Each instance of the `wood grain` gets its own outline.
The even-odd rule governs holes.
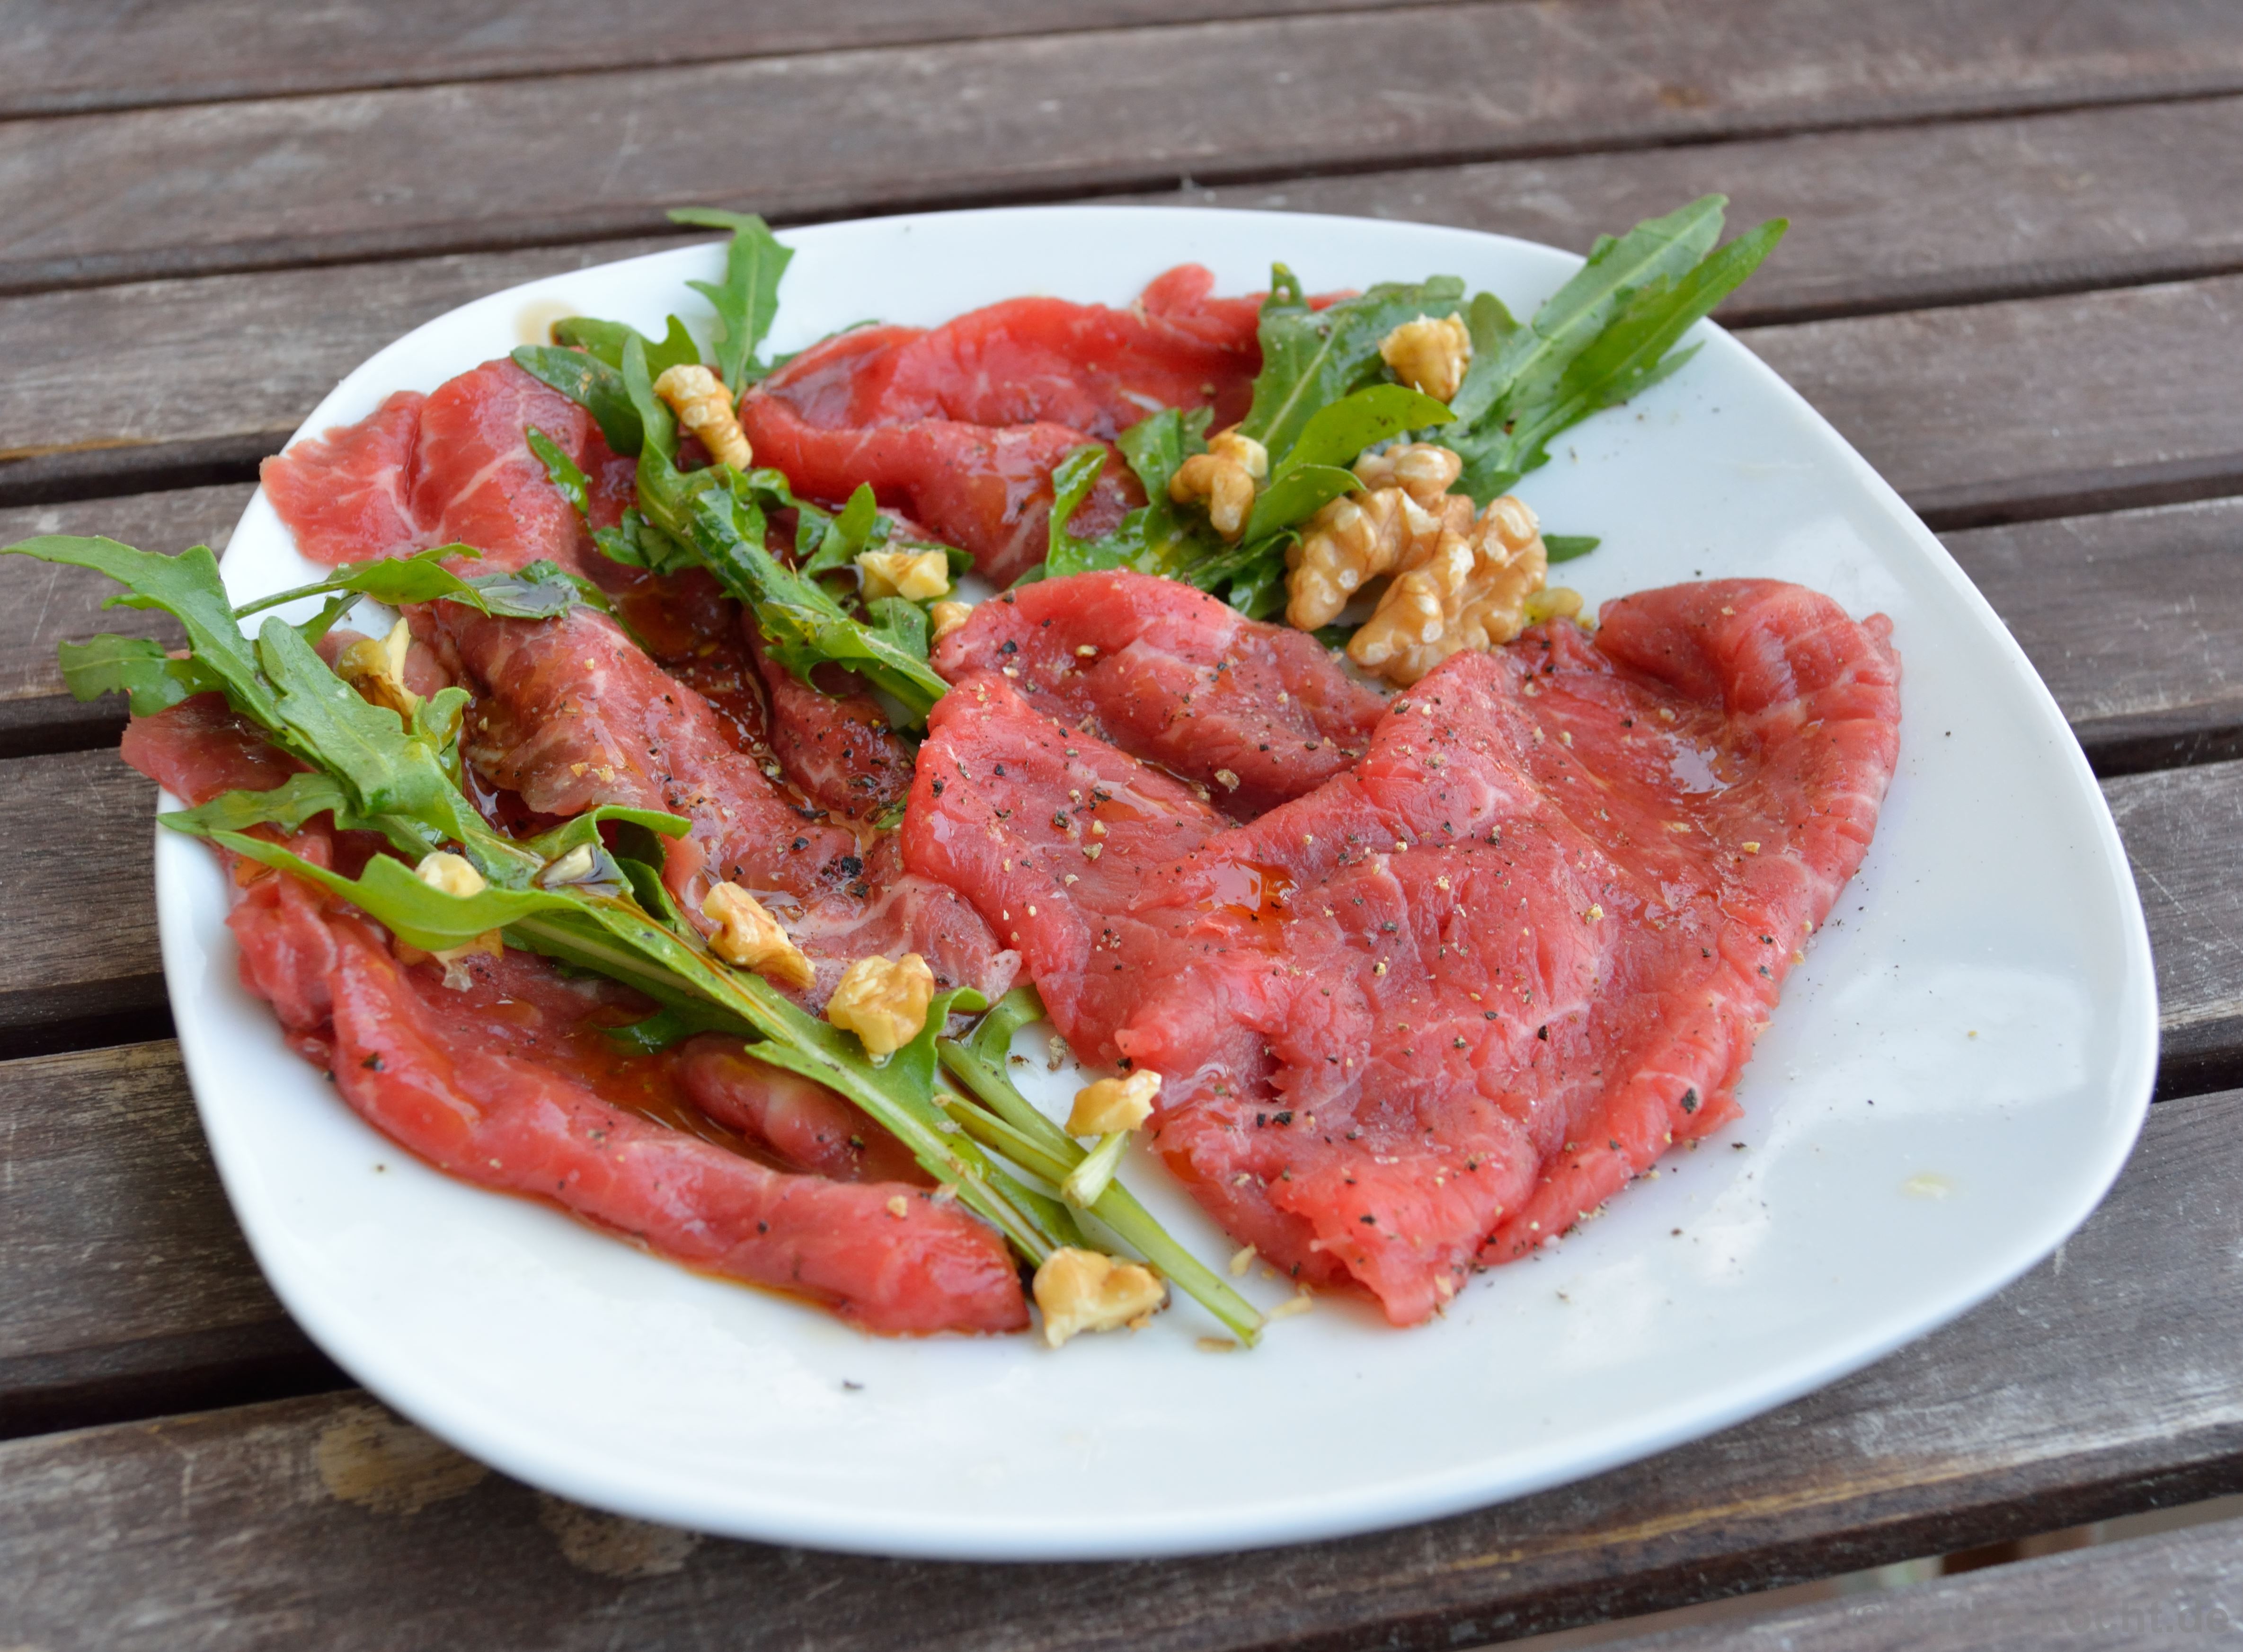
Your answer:
[[[2140,0],[2119,8],[2022,0],[1996,9],[1940,0],[1777,0],[1714,10],[1687,0],[1558,0],[1183,25],[256,101],[17,122],[0,126],[0,290],[652,233],[666,205],[711,200],[798,218],[1353,170],[1545,154],[2243,91],[2243,17],[2222,0]]]
[[[2160,1085],[2166,1092],[2229,1083],[2243,1070],[2243,881],[2238,878],[2238,843],[2243,843],[2243,762],[2227,762],[2113,779],[2104,789],[2135,872],[2158,962],[2161,1021]]]
[[[1449,225],[1505,233],[1586,252],[1595,238],[1708,192],[1729,194],[1732,226],[1783,216],[1792,225],[1780,251],[1719,313],[1732,326],[2062,292],[2234,272],[2243,259],[2243,99],[2221,98],[1582,155],[1307,178],[1147,195],[1139,198],[1245,209],[1334,213]]]
[[[2243,489],[2243,427],[2231,402],[2240,382],[2234,374],[2205,369],[2243,326],[2243,278],[2226,278],[2051,298],[1755,329],[1749,346],[1822,413],[1934,527],[1947,529],[2197,499]]]
[[[590,1514],[477,1470],[355,1394],[304,1400],[0,1446],[0,1573],[15,1580],[10,1632],[43,1648],[240,1648],[322,1646],[610,1647],[622,1621],[635,1648],[752,1647],[1142,1649],[1431,1648],[1469,1645],[2057,1527],[2243,1487],[2243,1096],[2229,1094],[2160,1106],[2115,1192],[2060,1255],[1973,1313],[1843,1383],[1717,1436],[1587,1481],[1432,1525],[1332,1543],[1152,1565],[955,1566],[846,1558],[694,1537]]]
[[[1902,1590],[1869,1593],[1741,1621],[1601,1642],[1607,1652],[2005,1652],[2023,1647],[2039,1652],[2101,1652],[2121,1645],[2136,1652],[2187,1652],[2230,1635],[2243,1610],[2243,1521],[2231,1520],[1937,1580]]]
[[[2228,500],[1951,533],[1944,542],[1997,610],[2047,682],[2098,773],[2106,776],[2243,755],[2243,583],[2235,574],[2243,547],[2243,500]]]
[[[112,581],[83,570],[8,556],[0,560],[0,756],[17,756],[113,744],[125,726],[125,708],[120,696],[80,704],[63,690],[56,644],[104,631],[157,637],[175,647],[184,640],[175,622],[161,612],[101,607],[118,588]],[[199,542],[220,551],[253,489],[237,485],[0,511],[0,547],[43,534],[104,534],[143,549],[172,554]]]
[[[0,35],[10,46],[0,66],[0,118],[354,89],[614,70],[859,46],[978,38],[1283,13],[1377,10],[1399,0],[1074,0],[1063,10],[1020,0],[855,0],[845,6],[809,0],[760,0],[756,5],[711,6],[697,0],[639,0],[623,29],[612,8],[576,0],[342,0],[310,8],[278,8],[253,0],[177,0],[154,8],[121,0],[8,0],[0,5]]]
[[[99,749],[17,759],[0,765],[0,811],[9,847],[9,868],[0,889],[0,1056],[13,1056],[164,1034],[169,1028],[156,934],[152,879],[153,784],[124,766],[112,751]]]
[[[176,1046],[167,1042],[0,1063],[0,1116],[7,1128],[8,1194],[0,1207],[0,1436],[241,1400],[253,1395],[337,1386],[341,1380],[295,1328],[265,1285],[224,1200],[186,1091]]]
[[[1586,252],[1596,236],[1709,190],[1732,192],[1734,224],[1788,214],[1794,226],[1782,248],[1722,317],[1761,324],[1846,309],[1876,310],[2221,271],[2243,253],[2243,98],[1937,125],[1297,181],[1271,189],[1202,191],[1151,198],[1418,218],[1509,232]],[[0,300],[0,338],[8,340],[13,369],[0,388],[0,496],[19,500],[152,488],[205,467],[242,475],[279,445],[333,383],[373,352],[432,316],[489,292],[574,267],[679,244],[664,238],[68,291]]]

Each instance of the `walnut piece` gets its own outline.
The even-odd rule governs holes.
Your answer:
[[[1400,381],[1425,394],[1446,403],[1457,393],[1473,353],[1469,332],[1459,314],[1454,313],[1441,320],[1422,316],[1397,326],[1380,342],[1380,355]]]
[[[663,371],[652,386],[657,396],[671,408],[684,428],[701,440],[714,459],[744,471],[752,463],[752,450],[738,420],[731,394],[711,370],[701,365],[676,365]]]
[[[1048,1346],[1058,1347],[1080,1333],[1105,1331],[1141,1323],[1166,1302],[1166,1286],[1146,1266],[1119,1261],[1105,1254],[1073,1247],[1060,1247],[1036,1270],[1032,1290],[1044,1317],[1044,1334]]]
[[[1532,510],[1507,494],[1492,501],[1465,534],[1444,533],[1432,554],[1419,563],[1404,565],[1348,647],[1350,659],[1400,687],[1412,684],[1449,655],[1465,648],[1484,650],[1510,641],[1527,624],[1527,601],[1542,585],[1547,571],[1546,552]]]
[[[1099,1136],[1140,1128],[1150,1116],[1153,1098],[1162,1086],[1161,1074],[1142,1069],[1122,1078],[1100,1079],[1077,1091],[1068,1123],[1068,1133],[1077,1136]]]
[[[924,1027],[935,988],[932,970],[920,954],[910,953],[895,961],[875,956],[858,960],[843,975],[825,1008],[825,1017],[832,1025],[857,1033],[869,1054],[883,1058],[911,1041]]]
[[[1472,523],[1472,502],[1464,495],[1435,495],[1438,509],[1429,509],[1398,484],[1330,500],[1304,524],[1301,536],[1287,550],[1289,601],[1286,619],[1298,629],[1314,629],[1335,620],[1357,590],[1373,578],[1419,565],[1431,555],[1445,534],[1465,533]]]
[[[1235,543],[1242,535],[1251,511],[1259,484],[1269,477],[1269,457],[1261,442],[1229,428],[1210,438],[1207,452],[1188,459],[1170,480],[1169,496],[1176,503],[1205,502],[1211,527],[1228,541]]]
[[[1455,451],[1435,443],[1407,443],[1359,458],[1352,468],[1355,475],[1367,491],[1398,486],[1425,510],[1437,512],[1461,474],[1465,460]]]
[[[879,550],[865,552],[854,558],[862,579],[862,594],[868,600],[897,595],[915,601],[943,595],[951,589],[946,554],[938,548],[921,551]]]
[[[408,725],[421,699],[407,688],[403,680],[406,659],[412,640],[409,626],[401,618],[383,639],[361,638],[343,649],[335,661],[334,672],[369,702],[394,710]]]
[[[701,912],[720,926],[709,938],[711,950],[727,963],[752,970],[777,983],[798,989],[809,987],[815,977],[811,963],[777,920],[744,888],[729,881],[715,884],[702,903]]]
[[[974,605],[955,601],[940,601],[933,603],[929,612],[929,640],[931,644],[939,641],[964,626],[971,617]]]

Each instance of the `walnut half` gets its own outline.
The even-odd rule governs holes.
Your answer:
[[[924,1027],[935,989],[932,969],[919,954],[910,953],[895,961],[876,956],[856,960],[843,975],[825,1008],[825,1018],[834,1026],[857,1033],[869,1054],[882,1058],[912,1041]]]
[[[715,373],[704,366],[681,364],[664,370],[652,386],[657,397],[670,407],[687,431],[699,438],[715,459],[744,472],[752,462],[752,450],[738,418],[731,394]]]
[[[1457,394],[1473,353],[1470,332],[1460,315],[1454,313],[1442,319],[1422,316],[1396,326],[1380,341],[1380,354],[1399,381],[1445,403]]]
[[[1187,459],[1169,481],[1170,500],[1178,503],[1204,502],[1211,525],[1225,541],[1236,543],[1243,532],[1261,483],[1269,476],[1269,456],[1263,444],[1232,429],[1218,433],[1209,440],[1207,453]]]
[[[1400,573],[1348,647],[1350,659],[1401,687],[1413,683],[1450,655],[1465,648],[1485,650],[1513,639],[1528,621],[1528,601],[1540,589],[1547,572],[1546,553],[1532,509],[1507,494],[1492,501],[1465,534],[1445,533],[1430,557]]]
[[[727,963],[752,970],[772,981],[798,989],[809,987],[814,978],[813,967],[784,928],[745,889],[734,883],[722,882],[711,888],[702,903],[702,913],[719,925],[709,939],[711,950]]]
[[[1298,629],[1314,629],[1335,620],[1356,592],[1374,578],[1418,566],[1431,555],[1445,534],[1463,534],[1472,523],[1471,500],[1445,491],[1462,468],[1457,455],[1428,444],[1414,446],[1360,460],[1355,469],[1369,491],[1333,500],[1311,517],[1287,553],[1289,601],[1286,619]]]

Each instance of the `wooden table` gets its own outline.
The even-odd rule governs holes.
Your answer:
[[[2147,903],[2165,1010],[2159,1105],[2112,1199],[2054,1260],[1957,1324],[1841,1385],[1714,1438],[1587,1482],[1425,1527],[1306,1548],[1158,1564],[988,1568],[843,1559],[678,1534],[580,1510],[488,1474],[389,1416],[313,1351],[262,1285],[211,1173],[168,1032],[149,891],[152,789],[111,755],[119,712],[62,695],[53,644],[96,628],[97,583],[17,561],[0,567],[0,1647],[1425,1648],[1461,1646],[1730,1594],[2243,1489],[2243,9],[2230,0],[1556,0],[1411,5],[1268,0],[768,0],[758,5],[569,0],[0,3],[0,537],[98,530],[156,549],[222,541],[266,456],[342,373],[421,319],[515,280],[670,244],[664,206],[721,201],[789,221],[960,204],[1102,197],[1377,214],[1501,230],[1572,247],[1708,189],[1734,196],[1733,223],[1788,213],[1791,239],[1723,319],[1834,420],[1943,535],[2047,678],[2105,782]],[[2217,1525],[1790,1615],[1734,1643],[1818,1647],[2192,1644],[2243,1609],[2243,1528]]]

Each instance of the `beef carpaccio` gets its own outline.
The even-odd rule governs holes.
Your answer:
[[[491,362],[267,461],[266,494],[311,560],[333,567],[468,543],[460,574],[552,563],[596,591],[551,618],[414,602],[387,642],[329,635],[323,658],[394,675],[372,699],[408,716],[443,689],[464,690],[457,783],[510,843],[602,808],[674,816],[632,897],[814,1017],[872,1041],[910,974],[993,1001],[1023,980],[1086,1065],[1158,1080],[1146,1138],[1224,1230],[1302,1286],[1361,1292],[1403,1326],[1436,1316],[1474,1270],[1519,1258],[1593,1212],[1668,1150],[1732,1120],[1737,1078],[1793,965],[1867,850],[1898,750],[1898,664],[1886,623],[1778,581],[1715,580],[1613,601],[1593,626],[1520,603],[1547,570],[1532,512],[1449,494],[1461,461],[1420,447],[1363,454],[1355,493],[1295,527],[1283,574],[1414,591],[1409,663],[1376,682],[1317,635],[1128,565],[1041,577],[1046,551],[1126,534],[1164,482],[1124,433],[1165,409],[1170,441],[1208,450],[1163,500],[1220,532],[1218,487],[1253,501],[1272,457],[1256,441],[1205,439],[1261,406],[1267,308],[1186,265],[1122,309],[1024,298],[931,328],[859,327],[739,383],[660,375],[683,435],[669,483],[613,410],[529,358]],[[676,1002],[496,943],[418,951],[336,892],[396,841],[333,824],[346,812],[259,828],[302,858],[292,876],[232,838],[241,976],[356,1111],[406,1148],[475,1185],[542,1199],[696,1268],[802,1296],[882,1333],[1017,1330],[1030,1321],[1020,1261],[926,1147],[832,1067],[786,1071],[704,1017],[657,1038],[616,1036]],[[957,546],[995,590],[969,611],[926,607],[948,588],[921,548],[759,574],[753,552],[648,560],[659,532],[699,546],[682,476],[724,453],[774,542],[860,493],[924,541]],[[125,755],[189,802],[283,787],[305,770],[215,693],[134,720]],[[916,601],[927,697],[900,715],[879,650],[818,655],[771,615],[770,579],[858,579],[852,601]],[[1445,398],[1470,354],[1462,320],[1395,319],[1366,372]],[[1115,452],[1055,527],[1055,467]],[[1432,646],[1473,602],[1477,641]]]

